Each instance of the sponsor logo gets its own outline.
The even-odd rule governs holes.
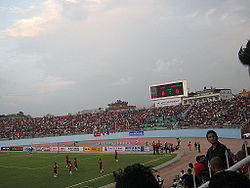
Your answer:
[[[134,132],[129,132],[129,136],[143,136],[144,135],[144,131],[132,131]]]

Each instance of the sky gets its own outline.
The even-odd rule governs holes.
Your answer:
[[[0,0],[0,114],[9,114],[21,111],[34,117],[41,116],[48,114],[61,115],[89,109],[104,108],[110,103],[114,102],[118,99],[126,101],[130,104],[139,107],[147,107],[153,104],[149,96],[149,85],[179,80],[187,80],[189,91],[199,91],[205,87],[228,88],[232,89],[233,93],[237,93],[245,89],[250,90],[250,80],[247,68],[240,63],[237,56],[238,49],[246,43],[250,36],[250,0],[244,0],[150,0],[10,0]]]

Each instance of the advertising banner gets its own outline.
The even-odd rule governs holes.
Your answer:
[[[68,151],[71,152],[79,152],[80,151],[79,147],[68,147]]]
[[[133,132],[129,132],[129,136],[143,136],[144,135],[144,131],[131,131]]]
[[[36,147],[36,151],[50,151],[50,147]]]
[[[115,150],[120,151],[125,151],[125,147],[104,147],[104,151],[110,152],[114,152]]]
[[[141,146],[126,146],[125,149],[126,152],[140,152],[141,150]]]
[[[1,151],[23,151],[23,147],[1,147]]]
[[[141,146],[141,151],[144,152],[149,152],[150,150],[151,149],[147,146]]]
[[[157,107],[172,106],[173,106],[181,104],[181,98],[169,98],[171,99],[159,100],[158,100],[154,102],[156,108]]]
[[[84,152],[102,152],[102,150],[103,152],[102,147],[84,147]]]
[[[52,147],[50,148],[52,152],[58,152],[58,149],[60,148],[56,147]]]
[[[68,152],[68,147],[59,147],[59,152]]]
[[[94,136],[96,137],[97,136],[101,136],[101,133],[99,132],[94,132]]]
[[[36,147],[23,147],[23,151],[31,151],[29,152],[33,151],[36,151]]]

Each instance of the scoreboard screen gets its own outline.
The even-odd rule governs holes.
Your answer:
[[[154,100],[160,99],[173,98],[178,97],[187,96],[187,85],[186,80],[182,80],[184,81],[178,81],[165,83],[161,84],[153,85],[150,86],[150,91],[151,99]]]

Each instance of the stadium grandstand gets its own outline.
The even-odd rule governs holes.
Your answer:
[[[126,105],[129,103],[119,100],[112,104],[108,105],[108,109],[95,112],[73,114],[60,116],[31,117],[26,115],[14,117],[2,116],[0,120],[0,138],[15,139],[34,137],[55,136],[78,134],[90,134],[103,131],[107,133],[111,132],[121,132],[135,130],[169,129],[178,128],[207,128],[211,127],[220,128],[238,128],[247,126],[249,124],[250,114],[250,101],[248,96],[240,94],[223,99],[218,97],[213,100],[202,100],[198,97],[199,102],[194,102],[186,104],[181,104],[170,106],[145,108],[139,109]],[[194,95],[192,95],[192,100],[194,100]],[[114,108],[115,105],[115,110],[109,110]]]
[[[224,130],[231,128],[237,129],[241,129],[244,134],[249,131],[250,109],[250,100],[249,95],[245,92],[233,95],[229,89],[217,89],[213,88],[209,89],[204,88],[204,90],[183,97],[177,100],[170,95],[170,105],[165,97],[165,106],[156,104],[160,100],[156,100],[152,107],[138,109],[124,101],[120,100],[110,104],[105,110],[99,109],[95,111],[89,111],[84,113],[70,114],[59,116],[48,115],[44,117],[36,117],[26,116],[22,111],[15,115],[2,115],[0,118],[0,138],[3,140],[8,140],[20,142],[22,138],[55,137],[66,135],[76,135],[90,134],[95,136],[123,132],[129,132],[129,136],[139,135],[146,131],[156,130],[160,131],[178,129],[203,130],[225,128]],[[204,156],[204,148],[207,149],[208,145],[206,139],[202,138],[192,138],[188,136],[181,139],[181,146],[173,144],[177,140],[176,135],[171,138],[164,137],[160,138],[156,137],[135,138],[127,139],[118,138],[108,140],[94,139],[87,141],[60,142],[24,145],[7,147],[0,147],[3,152],[9,151],[48,152],[55,153],[66,152],[70,154],[88,152],[113,152],[119,149],[119,152],[145,152],[163,155],[173,152],[177,154],[175,162],[172,161],[156,168],[162,173],[164,180],[164,186],[174,188],[186,186],[186,181],[181,176],[187,177],[191,174],[177,174],[177,171],[184,170],[183,164],[189,161],[191,164],[197,156]],[[222,143],[226,142],[235,153],[239,150],[242,143],[241,139],[234,139],[235,143],[232,148],[232,138],[225,138]],[[250,158],[246,154],[244,159],[240,162],[236,160],[235,165],[230,168],[234,171],[239,170],[249,163]],[[208,187],[208,182],[204,180],[200,183],[205,183],[202,187]],[[247,151],[247,143],[241,147]],[[105,187],[113,188],[115,184],[112,184]],[[201,145],[203,154],[201,152],[197,145]],[[197,187],[201,184],[194,184],[193,187]],[[189,143],[191,147],[184,147]],[[174,179],[167,179],[174,176]],[[155,152],[153,148],[158,148]],[[174,163],[174,169],[171,163]],[[174,99],[178,102],[173,102]],[[152,144],[155,143],[157,147]]]

